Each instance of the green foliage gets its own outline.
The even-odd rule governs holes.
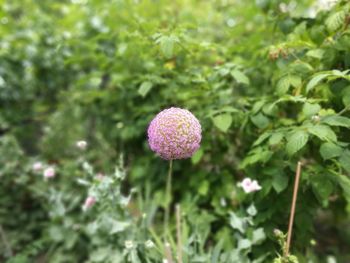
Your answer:
[[[328,257],[341,262],[349,262],[349,239],[350,187],[350,151],[349,147],[350,109],[350,52],[349,1],[340,1],[329,10],[316,10],[315,1],[283,1],[272,0],[250,1],[169,1],[83,0],[59,1],[0,0],[0,60],[0,222],[12,251],[0,239],[0,261],[20,262],[160,262],[164,258],[165,238],[176,256],[176,221],[173,216],[167,237],[162,231],[162,221],[167,163],[153,155],[147,146],[146,129],[151,118],[162,109],[173,106],[190,109],[200,120],[203,132],[201,148],[190,160],[174,161],[173,202],[181,204],[184,262],[322,262]],[[297,161],[303,162],[292,247],[294,257],[274,259],[281,246],[277,245],[272,234],[274,228],[286,230]],[[52,180],[43,180],[42,175],[31,170],[36,160],[56,167],[58,175]],[[263,188],[258,192],[246,194],[237,184],[245,177],[256,179]],[[82,211],[81,206],[88,195],[94,195],[98,200],[91,210]],[[88,140],[88,150],[83,153],[76,149],[75,142],[81,139]],[[95,178],[97,173],[104,173],[106,178],[102,182]],[[156,246],[149,250],[145,244],[150,239]],[[122,154],[124,163],[114,171]],[[124,242],[131,240],[134,245],[127,249]]]

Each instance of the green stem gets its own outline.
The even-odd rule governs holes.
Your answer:
[[[170,209],[172,193],[172,172],[173,160],[170,160],[169,164],[169,168],[166,186],[166,202],[165,207],[164,226],[164,233],[165,235],[168,231],[169,217],[170,213]]]

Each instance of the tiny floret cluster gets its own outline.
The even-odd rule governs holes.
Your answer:
[[[201,136],[201,126],[197,118],[188,110],[179,108],[171,107],[173,108],[166,109],[157,114],[155,118],[151,122],[148,128],[148,140],[151,150],[157,153],[162,158],[168,160],[189,158],[197,151],[200,146]]]

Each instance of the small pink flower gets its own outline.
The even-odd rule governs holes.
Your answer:
[[[43,164],[40,162],[36,162],[32,165],[32,169],[36,172],[41,171],[43,168]]]
[[[245,193],[249,193],[261,190],[262,189],[261,187],[256,180],[251,180],[251,179],[247,177],[248,178],[243,179],[243,181],[237,185],[240,187],[242,187]]]
[[[87,147],[87,142],[82,140],[81,141],[77,141],[76,144],[77,147],[81,150],[85,150]]]
[[[43,175],[45,178],[51,178],[55,177],[55,171],[54,167],[50,166],[51,167],[48,167],[44,170]]]
[[[85,200],[83,207],[84,210],[86,210],[92,207],[96,202],[96,198],[92,196],[88,196]]]
[[[95,177],[98,181],[102,181],[104,179],[105,175],[103,173],[99,173],[95,175],[97,176]]]

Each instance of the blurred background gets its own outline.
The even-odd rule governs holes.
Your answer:
[[[272,231],[277,228],[286,232],[296,163],[301,160],[305,163],[300,187],[292,249],[301,262],[350,262],[350,179],[349,122],[350,89],[347,71],[350,65],[349,3],[345,1],[215,0],[210,1],[190,0],[64,0],[60,1],[0,0],[0,262],[160,262],[160,257],[136,248],[132,255],[124,246],[125,240],[154,241],[156,234],[140,234],[146,228],[161,229],[165,182],[168,164],[149,150],[146,131],[149,121],[161,110],[173,106],[189,109],[201,121],[203,138],[200,150],[190,160],[174,161],[173,204],[181,203],[186,229],[187,262],[271,262],[280,249]],[[118,212],[113,233],[103,230],[110,227],[110,210],[102,205],[84,213],[81,208],[88,193],[105,189],[93,176],[115,174],[115,166],[125,172],[125,180],[109,183],[120,188],[121,199],[131,195],[125,212]],[[237,184],[246,177],[257,179],[263,188],[260,192],[247,194]],[[55,169],[55,177],[48,180],[34,166],[35,162]],[[80,139],[87,142],[87,149],[82,151],[76,144]],[[142,219],[142,214],[150,215],[146,223]],[[214,261],[213,252],[223,256]],[[252,233],[261,234],[255,242]],[[244,239],[251,243],[241,248]],[[131,228],[119,223],[128,221]],[[109,223],[96,216],[103,216]]]

